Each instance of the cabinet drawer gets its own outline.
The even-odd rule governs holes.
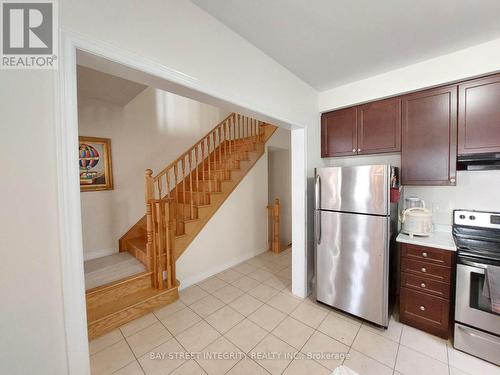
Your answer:
[[[432,248],[409,244],[402,244],[402,257],[406,257],[410,259],[413,259],[427,262],[445,266],[452,266],[453,253],[451,251],[443,250]]]
[[[451,268],[420,261],[407,258],[401,258],[401,271],[410,273],[418,275],[425,278],[432,279],[446,283],[450,283],[451,279]]]
[[[422,293],[403,287],[402,286],[400,294],[400,320],[401,322],[442,337],[448,338],[449,316],[450,309],[448,300]]]
[[[429,278],[403,272],[401,274],[401,287],[406,287],[412,289],[417,290],[424,293],[432,294],[439,297],[446,299],[450,299],[450,294],[451,288],[450,284],[445,283],[429,279]]]

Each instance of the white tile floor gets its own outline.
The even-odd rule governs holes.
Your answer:
[[[481,375],[500,374],[500,368],[454,349],[448,342],[402,324],[391,318],[388,330],[382,330],[344,314],[316,303],[310,299],[301,300],[291,295],[291,254],[289,250],[277,255],[267,252],[249,260],[180,292],[180,300],[132,322],[91,342],[90,346],[92,375],[109,374],[132,375],[142,374],[229,374],[233,375],[258,374],[329,374],[341,363],[362,375],[442,375]],[[213,358],[214,353],[229,353],[222,359]],[[175,353],[193,354],[189,356]]]

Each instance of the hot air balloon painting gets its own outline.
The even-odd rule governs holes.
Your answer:
[[[111,140],[107,138],[85,137],[79,137],[79,160],[80,182],[81,191],[86,191],[109,190],[113,189],[112,167],[111,160]]]

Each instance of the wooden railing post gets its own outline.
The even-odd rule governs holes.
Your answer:
[[[145,192],[146,214],[146,227],[147,235],[146,252],[147,266],[149,271],[151,271],[153,265],[151,264],[153,256],[153,228],[152,209],[153,191],[154,188],[153,183],[153,176],[152,178],[153,171],[147,168],[145,176]]]
[[[274,204],[267,206],[269,210],[269,232],[270,230],[269,239],[269,250],[278,254],[281,250],[280,235],[280,204],[279,199],[276,198]]]

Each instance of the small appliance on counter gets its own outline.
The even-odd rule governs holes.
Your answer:
[[[433,232],[432,219],[432,211],[425,207],[425,201],[417,197],[407,197],[405,200],[405,207],[400,216],[401,228],[401,232],[408,234],[412,237],[415,236],[428,236]]]
[[[457,246],[456,293],[454,335],[454,347],[460,350],[494,363],[500,366],[500,221],[500,213],[463,210],[454,210],[453,235]]]

